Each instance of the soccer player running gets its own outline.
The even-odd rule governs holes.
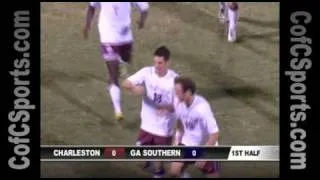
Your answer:
[[[133,94],[143,96],[142,107],[140,115],[141,117],[141,124],[137,140],[137,145],[171,145],[174,133],[176,122],[175,114],[173,113],[174,91],[174,79],[179,75],[174,71],[169,68],[170,52],[168,48],[161,46],[154,53],[154,65],[152,66],[145,67],[126,79],[123,83],[123,87]],[[162,162],[153,162],[153,178],[159,178],[163,177],[165,173]]]
[[[106,63],[107,68],[109,73],[109,77],[108,84],[107,88],[111,97],[115,113],[115,118],[118,120],[122,120],[124,118],[122,113],[121,104],[121,91],[119,85],[119,64],[127,64],[131,62],[131,57],[133,45],[133,37],[131,25],[131,11],[133,5],[138,7],[141,13],[140,18],[138,22],[138,27],[139,29],[143,28],[148,14],[149,4],[146,2],[90,2],[87,12],[85,25],[83,33],[86,40],[88,38],[88,34],[91,28],[91,24],[94,16],[96,8],[100,7],[100,10],[98,22],[98,28],[100,37],[102,57]]]
[[[196,93],[196,85],[191,79],[183,77],[179,77],[175,79],[175,90],[176,96],[174,104],[174,110],[178,119],[179,119],[176,134],[174,145],[194,146],[205,145],[210,146],[214,146],[218,144],[219,133],[219,129],[215,118],[210,106],[209,102],[203,97],[197,94]],[[197,161],[194,165],[198,168],[209,177],[219,177],[219,166],[218,162],[213,162]],[[175,177],[186,177],[185,171],[190,162],[172,162],[170,169],[170,174]]]
[[[238,14],[239,4],[236,2],[220,2],[219,5],[220,9],[219,13],[219,17],[222,23],[228,22],[228,35],[227,37],[229,42],[235,42],[237,38],[237,28]]]

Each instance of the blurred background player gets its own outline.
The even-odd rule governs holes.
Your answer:
[[[140,130],[138,134],[138,138],[137,145],[171,145],[173,137],[176,120],[173,110],[174,94],[174,79],[179,75],[174,71],[169,68],[170,52],[166,47],[162,46],[157,49],[154,53],[154,65],[152,66],[145,67],[126,79],[123,83],[123,87],[136,95],[143,95],[141,114],[141,123]],[[163,163],[159,162],[152,162],[154,174],[153,173],[154,178],[160,178],[164,176],[165,172],[163,167]]]
[[[98,28],[100,37],[102,58],[105,60],[109,74],[108,86],[107,88],[109,91],[113,105],[116,119],[119,120],[123,119],[123,116],[121,106],[121,91],[119,85],[119,67],[120,63],[125,64],[130,63],[131,59],[131,55],[133,46],[133,39],[131,23],[131,17],[132,5],[138,7],[140,11],[140,18],[138,22],[138,27],[139,29],[143,28],[148,14],[149,4],[145,2],[90,2],[87,12],[86,21],[84,29],[84,38],[87,39],[88,38],[88,34],[91,28],[91,24],[95,13],[96,8],[100,7],[100,10],[98,22]],[[123,75],[126,72],[122,72]]]
[[[174,145],[195,146],[203,145],[212,146],[217,145],[219,136],[219,129],[215,118],[210,106],[209,102],[203,97],[195,93],[196,91],[196,85],[191,79],[183,77],[179,77],[175,79],[175,90],[176,96],[174,104],[174,108],[177,118],[179,119],[175,138]],[[194,165],[198,168],[209,177],[219,177],[219,162],[214,162],[198,161]],[[186,177],[185,171],[190,162],[172,162],[170,169],[170,175],[177,177]]]
[[[239,4],[236,2],[220,2],[219,5],[219,15],[220,21],[224,23],[228,23],[228,33],[227,37],[229,42],[235,42],[237,38],[237,28],[238,14]]]
[[[223,23],[227,22],[227,18],[226,20],[227,16],[226,3],[224,2],[219,2],[219,13],[218,15],[221,22],[222,23]]]

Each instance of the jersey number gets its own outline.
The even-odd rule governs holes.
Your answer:
[[[154,96],[153,101],[156,103],[161,103],[162,99],[162,95],[160,94],[154,93]]]

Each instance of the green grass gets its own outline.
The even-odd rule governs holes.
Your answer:
[[[225,28],[218,21],[217,15],[218,9],[218,3],[193,3],[189,4],[175,3],[151,3],[150,15],[145,29],[138,31],[134,25],[135,41],[134,61],[133,70],[137,70],[144,66],[152,64],[152,53],[159,45],[167,45],[172,51],[172,66],[177,72],[191,77],[196,80],[198,91],[210,101],[221,129],[221,144],[230,145],[279,145],[279,121],[278,116],[279,90],[278,68],[279,60],[278,54],[279,44],[279,3],[240,3],[239,43],[231,44],[226,41]],[[99,42],[96,26],[92,29],[89,40],[85,41],[82,37],[82,29],[85,17],[86,3],[41,3],[42,45],[42,121],[41,126],[42,144],[134,144],[140,121],[139,117],[141,100],[124,93],[123,98],[123,107],[126,118],[125,123],[121,126],[112,119],[113,113],[111,102],[106,90],[107,72],[103,62],[100,57]],[[49,177],[149,177],[150,175],[137,167],[137,163],[103,162],[64,163],[42,162],[42,177]],[[222,172],[222,177],[278,177],[278,162],[224,162]],[[193,176],[202,176],[192,168]],[[139,15],[135,10],[133,23]]]

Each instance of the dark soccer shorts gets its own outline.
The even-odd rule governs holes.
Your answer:
[[[138,135],[137,141],[137,145],[171,145],[173,137],[169,137],[159,136],[155,135],[143,130],[144,129],[140,129]]]
[[[117,44],[101,43],[101,51],[102,57],[105,61],[118,60],[121,58],[124,62],[128,62],[128,64],[131,60],[132,52],[133,48],[133,44],[132,42],[128,42],[128,43]]]

